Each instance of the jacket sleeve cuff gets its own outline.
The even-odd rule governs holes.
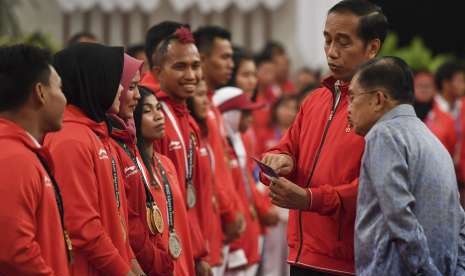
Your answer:
[[[307,205],[305,210],[311,210],[312,206],[313,198],[312,200],[313,195],[312,197],[312,192],[310,188],[306,188],[308,189],[305,189],[307,196]]]
[[[317,188],[308,188],[307,190],[306,188],[307,194],[307,196],[310,196],[309,200],[308,211],[317,211],[321,209],[323,202],[323,193],[321,189]]]

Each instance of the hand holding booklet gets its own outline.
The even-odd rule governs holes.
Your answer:
[[[257,159],[253,157],[251,157],[257,164],[265,175],[272,178],[279,178],[279,175],[269,166],[265,164]]]

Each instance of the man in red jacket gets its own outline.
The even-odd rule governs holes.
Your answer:
[[[329,10],[324,29],[325,44],[324,48],[332,76],[323,81],[323,87],[316,90],[303,102],[300,110],[293,124],[279,143],[264,156],[263,161],[284,177],[274,178],[269,189],[273,204],[290,209],[288,233],[289,256],[288,261],[291,265],[291,275],[354,275],[354,224],[360,162],[364,146],[363,139],[355,135],[347,122],[348,85],[357,67],[364,62],[375,57],[379,50],[387,32],[387,21],[380,8],[366,1],[352,0],[343,0]]]
[[[72,251],[63,220],[64,215],[60,190],[52,175],[53,166],[47,150],[40,145],[46,132],[58,131],[61,127],[66,100],[61,90],[61,80],[51,63],[51,55],[45,51],[31,46],[18,45],[0,48],[0,145],[2,149],[0,160],[1,169],[0,178],[0,223],[2,230],[0,237],[0,275],[70,275],[67,257],[71,257]]]
[[[193,35],[187,27],[180,27],[172,34],[161,41],[155,53],[153,69],[160,83],[160,91],[156,95],[161,104],[163,112],[166,118],[166,134],[164,138],[156,141],[154,145],[155,150],[171,159],[177,170],[180,188],[184,197],[189,219],[193,254],[196,265],[197,275],[202,276],[210,275],[210,267],[205,260],[208,254],[200,228],[196,208],[200,207],[197,203],[199,196],[194,182],[199,171],[198,161],[195,157],[196,149],[199,140],[198,127],[189,113],[186,103],[187,98],[192,97],[201,78],[201,66],[200,57],[194,42]]]

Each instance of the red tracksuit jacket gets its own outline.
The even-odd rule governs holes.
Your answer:
[[[241,206],[245,219],[246,227],[240,238],[232,242],[230,246],[230,252],[233,252],[237,250],[243,250],[247,259],[246,267],[259,262],[260,260],[259,243],[258,243],[261,232],[261,228],[259,220],[259,214],[262,210],[259,205],[260,204],[259,195],[252,177],[248,174],[249,181],[245,182],[243,173],[236,155],[232,147],[228,147],[230,158],[230,166],[234,181],[234,188],[237,192],[239,196],[239,203]],[[251,211],[251,205],[255,210],[255,215]],[[248,195],[245,184],[250,192]]]
[[[189,137],[190,133],[193,133],[197,141],[199,140],[197,130],[192,127],[196,124],[194,120],[189,114],[186,104],[182,104],[174,103],[165,92],[159,91],[156,96],[169,111],[162,109],[166,119],[165,132],[165,138],[154,141],[154,147],[155,151],[167,156],[173,163],[177,170],[179,187],[185,199],[187,198],[186,185],[186,161],[187,156],[186,151],[190,144]],[[198,205],[194,206],[196,207],[187,210],[188,216],[190,223],[191,238],[194,260],[205,258],[208,254],[204,238],[201,232],[198,220],[197,212],[195,209]],[[194,159],[193,177],[194,179],[199,169]],[[174,119],[182,137],[179,136],[174,125],[170,119],[170,115]],[[197,191],[197,203],[199,197]],[[187,209],[187,202],[185,206]]]
[[[174,271],[173,275],[178,276],[188,276],[195,275],[194,257],[193,252],[191,238],[191,223],[189,219],[185,205],[185,200],[179,186],[176,169],[170,159],[163,155],[156,153],[154,153],[160,160],[167,174],[173,196],[174,208],[174,225],[176,233],[179,237],[182,247],[182,251],[180,257],[174,261]],[[169,233],[167,203],[159,206],[163,216],[165,228],[162,234],[162,244],[164,248],[168,248]],[[161,175],[158,167],[156,158],[153,158],[153,163],[152,170],[155,174],[158,183],[163,186]],[[156,189],[155,200],[159,202],[166,199],[164,192],[162,192],[164,188],[161,186],[160,189]]]
[[[439,109],[435,102],[432,109],[428,114],[424,121],[424,122],[433,133],[441,142],[446,148],[453,157],[457,139],[456,137],[455,126],[454,118],[447,113]]]
[[[309,267],[334,273],[354,273],[354,224],[360,163],[364,147],[364,141],[362,137],[356,135],[348,126],[347,116],[348,98],[348,84],[341,85],[341,96],[337,106],[333,92],[335,80],[330,77],[323,82],[324,87],[317,89],[305,99],[293,124],[278,144],[268,152],[280,152],[290,155],[294,160],[295,168],[293,174],[288,176],[289,180],[302,187],[307,187],[308,182],[312,195],[312,202],[309,211],[290,210],[288,229],[288,242],[290,250],[288,261],[297,266]],[[264,183],[268,181],[262,179]]]
[[[221,114],[217,107],[212,105],[207,115],[206,121],[208,129],[208,142],[212,149],[213,155],[215,159],[214,179],[222,179],[216,183],[218,198],[218,203],[223,225],[231,222],[235,220],[238,212],[243,212],[239,197],[235,189],[234,178],[233,180],[229,164],[229,155],[228,150],[229,146],[226,140],[226,135]],[[212,102],[213,93],[210,91],[209,96],[210,102]]]
[[[29,134],[13,122],[0,118],[0,145],[2,149],[0,164],[2,171],[0,175],[0,225],[2,225],[2,233],[0,237],[0,275],[61,275],[66,276],[70,274],[60,218],[54,189],[50,177],[38,159],[37,154],[46,162],[51,171],[53,167],[50,158],[46,149],[42,148]]]
[[[150,184],[150,177],[143,163],[139,152],[136,147],[136,143],[135,138],[128,130],[124,129],[123,123],[119,128],[113,127],[111,134],[112,140],[118,156],[119,164],[123,173],[125,188],[128,204],[128,212],[129,238],[132,249],[139,263],[144,271],[151,276],[170,276],[173,272],[173,263],[171,257],[168,255],[167,248],[163,246],[162,238],[160,234],[154,235],[149,231],[146,214],[146,191],[144,187],[146,185],[143,179],[145,175],[153,198],[159,208],[162,209],[166,210],[166,204],[163,191],[160,187],[156,188]],[[161,197],[155,201],[155,193],[161,193]],[[138,162],[134,163],[133,158],[136,158]],[[114,119],[116,127],[118,119]],[[161,204],[165,207],[161,208]],[[121,145],[124,144],[126,148]]]
[[[127,236],[127,205],[123,181],[118,181],[119,200],[121,205],[118,211],[113,175],[113,171],[111,159],[115,157],[110,141],[108,130],[105,123],[97,123],[88,118],[76,107],[68,105],[65,111],[62,131],[46,135],[45,144],[50,150],[55,167],[55,176],[60,186],[63,197],[65,212],[65,219],[74,248],[75,257],[72,267],[73,275],[117,275],[125,276],[130,270],[130,260],[134,257]],[[122,178],[120,169],[116,165],[118,179]]]
[[[223,237],[220,212],[218,202],[217,182],[213,172],[216,166],[216,160],[206,137],[202,137],[199,142],[197,149],[197,155],[198,165],[200,169],[195,181],[200,200],[196,203],[200,205],[196,209],[198,216],[200,226],[203,236],[207,243],[207,247],[209,254],[206,260],[212,266],[218,266],[222,264],[223,260],[222,252],[223,246]]]

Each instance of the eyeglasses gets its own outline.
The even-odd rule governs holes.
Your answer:
[[[367,92],[355,93],[350,93],[349,96],[349,104],[353,102],[355,98],[362,95],[371,94],[375,92],[379,91],[379,89],[374,89],[376,90],[365,91]]]

